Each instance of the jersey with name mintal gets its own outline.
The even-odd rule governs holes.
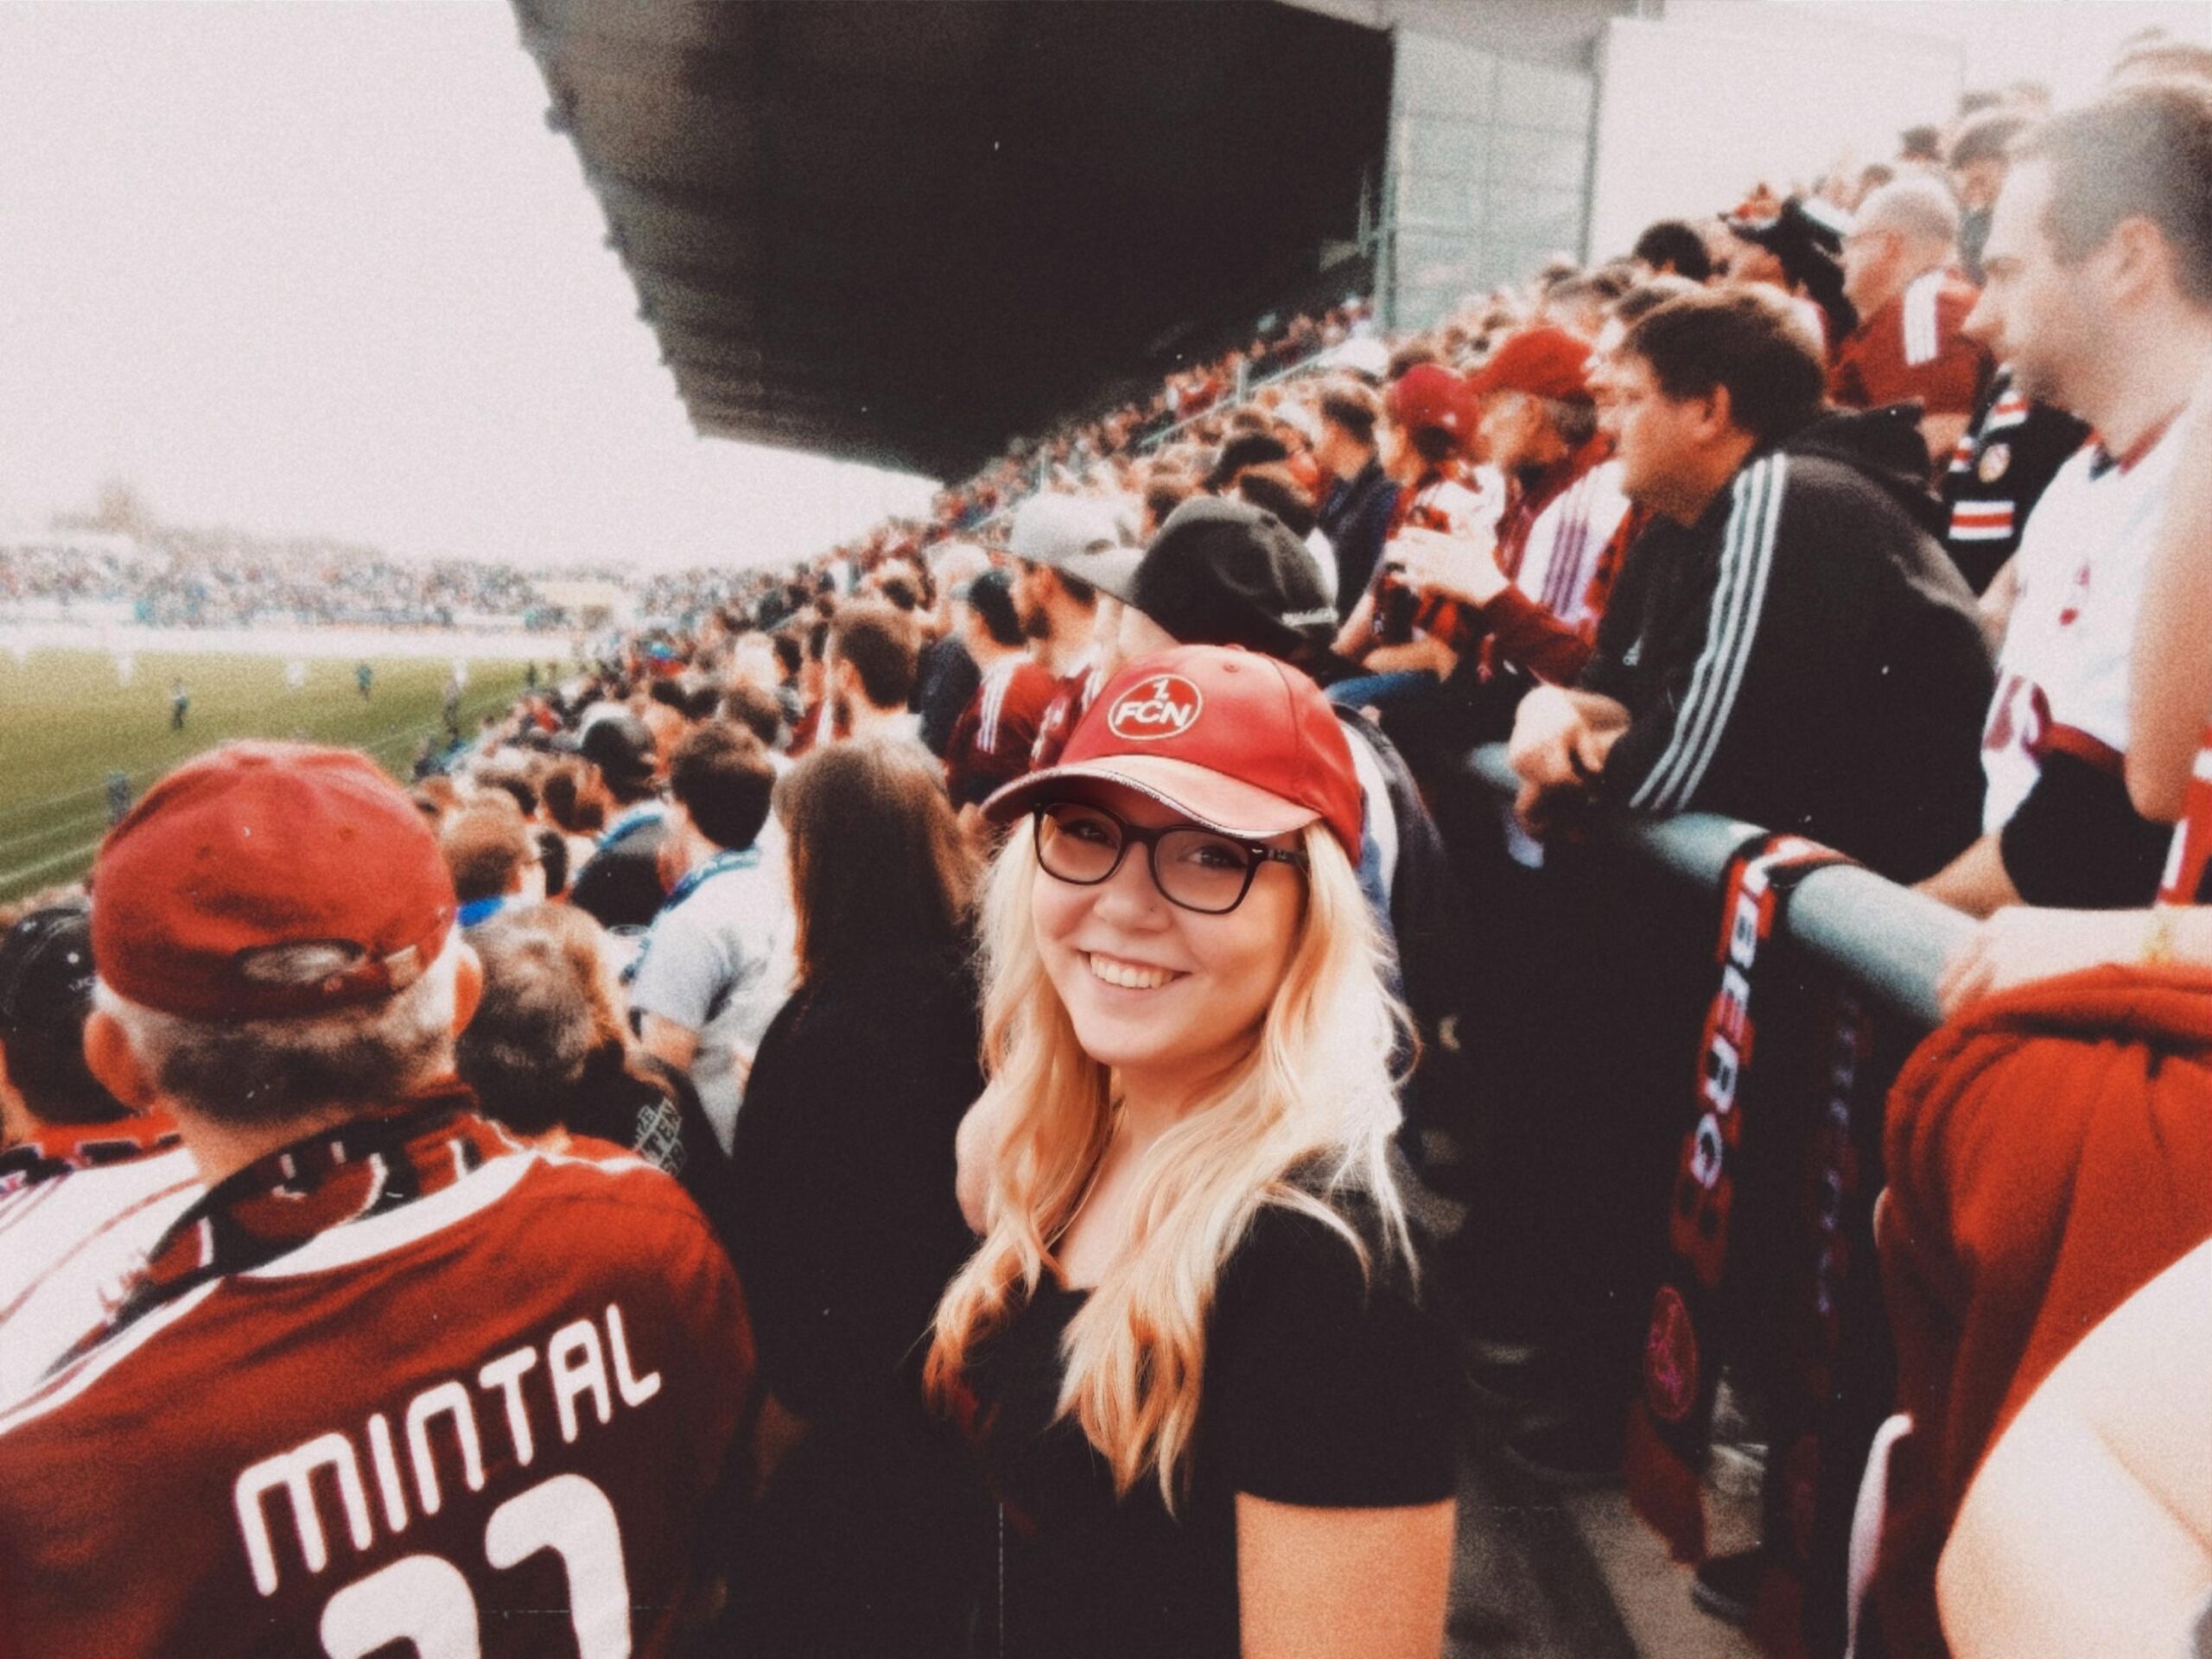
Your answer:
[[[2115,461],[2096,443],[2083,447],[2058,471],[2027,524],[2015,562],[2017,591],[1999,661],[1999,683],[1984,734],[1985,830],[1994,834],[2009,821],[2034,785],[2047,753],[2063,752],[2115,774],[2123,767],[2128,744],[2129,659],[2143,587],[2180,448],[2176,423],[2132,456]]]
[[[519,1150],[490,1159],[427,1197],[333,1227],[259,1267],[206,1281],[118,1330],[0,1419],[0,1656],[60,1659],[256,1656],[653,1655],[665,1651],[692,1580],[700,1534],[753,1374],[751,1338],[734,1271],[696,1208],[670,1178],[633,1160],[600,1162]]]

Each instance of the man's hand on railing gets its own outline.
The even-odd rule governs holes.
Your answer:
[[[2196,908],[2159,911],[2075,911],[2017,906],[1999,910],[1976,925],[1948,963],[1936,989],[1944,1016],[1950,1019],[1985,997],[2031,981],[2054,977],[2105,963],[2177,962],[2212,964],[2212,911]]]
[[[1390,540],[1386,557],[1399,569],[1405,585],[1420,591],[1436,592],[1478,607],[1489,605],[1510,582],[1497,563],[1493,547],[1471,537],[1408,525]]]
[[[1565,802],[1586,798],[1592,785],[1602,772],[1613,744],[1627,728],[1630,717],[1625,705],[1596,694],[1540,684],[1521,702],[1507,752],[1522,785],[1516,809],[1527,830],[1541,836]]]

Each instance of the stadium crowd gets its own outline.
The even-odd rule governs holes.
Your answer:
[[[2212,931],[2199,901],[2212,842],[2212,63],[2152,41],[2081,107],[1981,100],[1881,168],[1649,229],[1626,256],[1483,298],[1421,335],[1385,340],[1348,306],[1007,458],[936,504],[790,572],[706,574],[655,591],[684,617],[526,696],[451,766],[398,786],[346,753],[237,743],[179,767],[111,832],[83,894],[28,906],[0,950],[0,1653],[497,1652],[1438,1655],[1443,1645],[1462,1422],[1471,1411],[1525,1476],[1566,1484],[1617,1478],[1698,1574],[1697,1599],[1779,1655],[2201,1652],[2212,1567],[2202,1365],[2212,1345]],[[1763,959],[1793,880],[1840,857],[1973,919],[1930,1034],[1854,1132],[1851,1080],[1883,1040],[1846,998],[1793,1009]],[[1693,1007],[1635,991],[1660,924],[1606,874],[1607,825],[1697,811],[1751,823]],[[1887,1309],[1839,1341],[1836,1279],[1804,1338],[1777,1160],[1830,1155],[1829,1225],[1865,1229],[1853,1294]],[[1768,1464],[1760,1548],[1712,1548],[1702,1480],[1727,1440]],[[1466,772],[1478,744],[1505,743],[1520,796],[1506,807]]]
[[[0,544],[0,607],[37,603],[128,605],[134,622],[161,627],[237,627],[266,622],[308,626],[452,627],[459,621],[493,619],[556,626],[558,616],[530,574],[511,565],[452,559],[410,565],[370,550],[327,541],[283,541],[223,531],[163,528],[113,544],[91,545],[66,531]]]

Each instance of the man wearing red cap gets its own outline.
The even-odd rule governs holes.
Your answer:
[[[1432,686],[1453,667],[1448,623],[1399,580],[1389,556],[1389,546],[1408,527],[1487,543],[1495,532],[1503,502],[1503,490],[1493,467],[1471,467],[1467,458],[1478,442],[1479,410],[1464,378],[1439,363],[1415,364],[1394,383],[1386,397],[1386,468],[1400,487],[1382,563],[1337,639],[1338,653],[1363,664],[1371,676],[1389,676],[1393,688]]]
[[[1580,335],[1554,327],[1537,327],[1510,336],[1468,383],[1481,408],[1481,432],[1491,456],[1507,479],[1507,502],[1493,550],[1471,540],[1408,529],[1395,548],[1408,586],[1449,603],[1453,646],[1462,658],[1483,645],[1479,671],[1486,682],[1503,663],[1554,683],[1571,683],[1590,654],[1599,569],[1631,514],[1607,440],[1600,434],[1588,373],[1592,346]]]
[[[665,1652],[703,1589],[696,1562],[753,1370],[751,1338],[735,1275],[697,1211],[671,1180],[641,1164],[526,1151],[484,1119],[452,1074],[454,1036],[472,1014],[481,982],[434,837],[402,793],[359,754],[291,745],[233,744],[172,772],[109,835],[94,870],[95,1005],[85,1040],[92,1069],[125,1104],[168,1109],[208,1189],[164,1234],[113,1313],[0,1418],[0,1652],[51,1655],[462,1653]]]

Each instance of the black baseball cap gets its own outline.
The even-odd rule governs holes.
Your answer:
[[[1176,507],[1141,555],[1130,561],[1103,557],[1095,567],[1094,585],[1146,615],[1181,645],[1236,645],[1288,661],[1327,645],[1338,628],[1338,617],[1316,561],[1303,542],[1274,514],[1239,500],[1198,496]]]
[[[583,734],[578,748],[582,757],[598,767],[611,782],[620,785],[638,785],[652,779],[658,763],[652,733],[638,717],[626,713],[604,715],[592,722]]]
[[[79,1041],[85,1019],[90,1009],[95,973],[88,906],[80,899],[29,911],[0,938],[0,1037],[35,1036],[65,1044]]]

